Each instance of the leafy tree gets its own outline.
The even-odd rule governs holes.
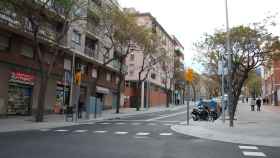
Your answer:
[[[233,119],[235,114],[238,101],[244,83],[248,77],[250,71],[255,69],[269,60],[273,53],[273,49],[272,48],[275,42],[279,39],[274,37],[267,31],[265,26],[259,23],[252,26],[237,26],[230,29],[231,50],[232,60],[231,59],[232,66],[229,72],[228,78],[232,79],[232,84],[228,86],[228,90],[230,90],[232,95],[230,98],[229,102],[230,126],[233,127]],[[217,65],[217,59],[221,58],[221,54],[226,54],[226,35],[227,33],[221,30],[219,30],[212,35],[206,35],[203,41],[199,42],[196,46],[201,52],[206,64],[210,64]],[[217,72],[217,67],[212,69]]]
[[[172,81],[174,69],[170,63],[172,63],[173,62],[171,57],[167,55],[166,55],[164,59],[160,64],[163,72],[163,78],[165,94],[167,95],[166,98],[166,107],[169,107],[170,98],[171,94],[171,90],[170,90],[172,85]],[[163,52],[166,54],[167,54],[167,52]]]
[[[251,71],[248,76],[248,78],[245,82],[245,86],[249,88],[249,91],[252,97],[256,97],[261,95],[261,90],[262,80],[261,76],[256,73],[256,71]]]
[[[18,22],[19,29],[26,31],[30,33],[32,37],[33,49],[35,56],[37,56],[36,61],[38,63],[40,72],[39,74],[40,78],[40,86],[39,94],[40,98],[38,102],[38,107],[36,112],[35,117],[36,122],[42,122],[44,113],[46,94],[47,84],[53,72],[53,68],[54,68],[56,64],[56,60],[59,54],[63,54],[63,50],[65,47],[65,40],[64,40],[71,25],[78,22],[86,19],[85,15],[79,14],[81,10],[85,8],[85,3],[81,1],[71,0],[2,0],[0,3],[0,7],[7,12],[14,13],[13,15]],[[46,59],[46,53],[43,53],[43,48],[47,46],[49,51],[48,53],[51,55],[50,61]],[[45,30],[46,26],[54,29],[49,32]]]
[[[125,77],[126,72],[124,72],[126,64],[125,61],[126,57],[130,54],[137,48],[137,44],[141,43],[143,38],[143,34],[145,31],[143,27],[137,25],[135,16],[126,12],[121,11],[117,6],[113,6],[111,5],[101,9],[97,11],[97,15],[100,22],[100,27],[104,28],[104,36],[106,41],[103,48],[106,50],[103,54],[104,58],[103,67],[110,63],[114,61],[119,63],[118,71],[117,96],[117,104],[116,113],[119,113],[121,94],[121,90]],[[113,56],[110,57],[110,55],[113,51]]]
[[[161,62],[165,57],[165,53],[162,52],[162,48],[161,47],[159,38],[156,34],[152,32],[152,30],[147,29],[143,29],[137,44],[137,46],[138,44],[140,49],[136,51],[137,54],[137,52],[141,53],[142,57],[141,60],[141,64],[139,68],[137,68],[138,73],[137,88],[137,97],[136,106],[137,110],[139,110],[141,105],[141,94],[142,84],[148,77],[148,76],[153,68]]]

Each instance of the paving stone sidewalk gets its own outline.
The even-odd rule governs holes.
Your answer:
[[[245,103],[239,103],[237,112],[236,117],[235,126],[232,128],[229,127],[229,120],[224,124],[220,119],[214,122],[210,122],[196,121],[198,122],[191,121],[190,126],[186,126],[186,122],[179,125],[172,126],[172,129],[177,132],[184,134],[202,138],[226,142],[238,143],[243,144],[249,144],[269,146],[273,146],[280,147],[280,108],[275,106],[267,105],[263,105],[261,112],[254,111],[250,111],[249,104]]]
[[[172,110],[178,110],[185,107],[184,105],[180,106],[176,106],[172,105],[168,108],[167,108],[163,106],[156,107],[152,107],[148,109],[141,109],[140,111],[136,111],[135,108],[121,108],[119,114],[115,114],[115,110],[107,110],[103,111],[101,116],[100,116],[95,119],[81,119],[77,122],[66,122],[65,119],[65,115],[46,115],[44,119],[44,122],[40,123],[38,123],[34,122],[34,118],[30,116],[31,117],[21,116],[15,117],[1,118],[0,121],[0,132],[8,132],[17,131],[32,130],[50,128],[54,128],[70,126],[96,122],[104,120],[111,119],[122,118],[130,116],[143,114],[157,112]]]

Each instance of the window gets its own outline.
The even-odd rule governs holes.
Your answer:
[[[94,67],[92,70],[92,76],[93,78],[97,78],[97,74],[98,74],[96,69]]]
[[[111,81],[111,74],[109,73],[106,74],[106,79],[107,81]]]
[[[81,45],[81,35],[78,31],[74,30],[72,36],[72,42],[78,45]]]
[[[156,74],[154,73],[152,73],[151,76],[152,79],[156,79]]]
[[[74,14],[73,12],[74,16],[81,17],[83,14],[83,12],[82,8],[78,8],[80,7],[75,5],[73,11],[74,9]]]
[[[125,87],[129,87],[130,86],[129,82],[130,83],[129,81],[125,81]]]
[[[116,83],[117,85],[119,81],[119,77],[117,75],[116,79]]]
[[[135,56],[136,55],[132,54],[130,56],[130,61],[134,61]]]
[[[91,1],[97,5],[97,6],[101,6],[102,5],[102,1],[100,0],[93,0]]]
[[[129,73],[130,76],[133,76],[134,74],[134,70],[130,70]]]
[[[2,35],[0,37],[0,51],[5,51],[9,49],[10,45],[10,38]]]
[[[23,44],[21,48],[21,55],[22,55],[29,58],[33,58],[34,56],[33,50],[32,46],[24,44]]]

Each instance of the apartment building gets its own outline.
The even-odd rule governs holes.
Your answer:
[[[86,105],[88,97],[91,96],[93,91],[96,90],[96,97],[103,106],[103,109],[114,108],[116,105],[116,84],[118,80],[117,71],[120,64],[116,61],[111,62],[107,67],[101,66],[104,62],[102,52],[105,51],[103,46],[106,45],[106,40],[102,35],[102,28],[98,28],[98,24],[96,24],[94,18],[88,12],[107,5],[118,5],[115,1],[109,0],[89,0],[87,6],[81,10],[81,14],[88,14],[88,20],[73,23],[67,33],[65,41],[61,47],[62,53],[57,57],[54,69],[47,86],[47,93],[45,105],[46,112],[53,112],[55,107],[64,108],[69,105],[71,84],[71,73],[72,69],[76,70],[81,69],[83,73],[79,100]],[[5,8],[1,8],[0,13],[0,115],[31,115],[37,107],[38,99],[40,99],[39,92],[40,79],[39,74],[38,55],[33,53],[32,38],[30,25],[27,21],[20,23],[15,13],[13,13]],[[42,54],[47,61],[52,56],[48,46],[51,42],[57,31],[61,31],[59,27],[60,20],[55,23],[51,23],[56,26],[48,25],[41,28],[40,33],[40,43],[42,46]],[[50,1],[49,5],[50,13],[52,9],[60,9],[63,13],[63,9]],[[93,84],[97,84],[95,89]],[[114,55],[111,52],[110,56]]]
[[[167,57],[170,58],[170,61],[165,69],[164,69],[162,64],[160,63],[155,64],[152,69],[149,73],[147,78],[145,82],[143,83],[142,88],[142,98],[141,105],[146,107],[153,106],[166,105],[166,101],[168,96],[170,101],[173,99],[172,95],[169,95],[166,93],[165,89],[168,89],[169,94],[172,94],[174,90],[174,83],[173,78],[174,74],[174,43],[173,39],[156,19],[149,13],[138,13],[134,8],[124,9],[127,11],[136,15],[138,25],[151,29],[152,29],[153,33],[157,34],[160,38],[160,44],[162,48],[167,53]],[[131,107],[135,107],[136,91],[136,84],[138,80],[138,72],[139,72],[143,62],[144,55],[141,49],[135,51],[129,55],[126,61],[128,68],[128,73],[125,79],[126,80],[125,85],[125,91],[124,93],[126,102],[126,106]],[[144,72],[142,77],[149,72]]]
[[[273,60],[270,66],[266,66],[262,68],[262,96],[270,102],[268,103],[275,105],[275,106],[279,105],[280,97],[280,61],[278,60]]]
[[[173,37],[173,42],[175,46],[174,53],[174,76],[175,90],[173,95],[175,104],[184,104],[184,94],[185,82],[184,78],[182,78],[182,71],[183,73],[185,69],[184,66],[184,48],[183,46],[178,39],[174,36]]]

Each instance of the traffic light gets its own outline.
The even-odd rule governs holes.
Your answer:
[[[190,82],[194,81],[193,80],[193,70],[190,68],[186,70],[185,75],[185,79]]]
[[[82,76],[82,72],[81,71],[77,71],[75,74],[75,84],[77,85],[81,85]]]

